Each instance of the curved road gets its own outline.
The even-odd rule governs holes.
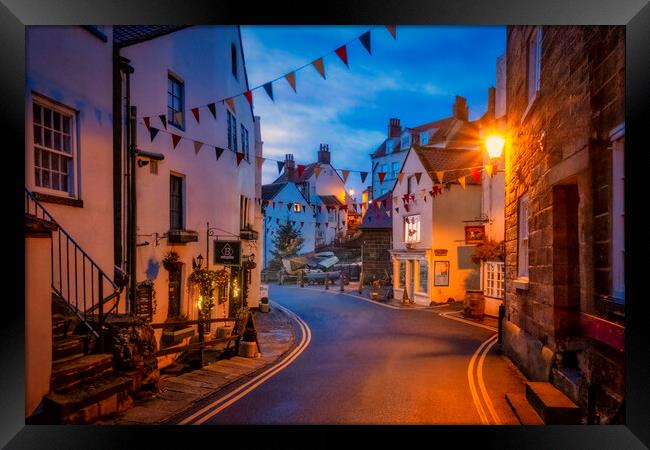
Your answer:
[[[309,331],[296,323],[296,343],[303,342],[303,351],[297,348],[295,358],[290,364],[239,399],[206,420],[200,415],[188,423],[223,424],[513,424],[517,423],[504,400],[504,392],[521,389],[522,379],[507,360],[489,351],[496,332],[439,316],[446,308],[419,310],[396,310],[346,295],[295,287],[271,286],[270,299],[298,315],[308,326]],[[188,417],[237,388],[232,385],[227,392],[218,392],[216,396],[193,408],[181,417]],[[309,344],[303,335],[311,333]]]

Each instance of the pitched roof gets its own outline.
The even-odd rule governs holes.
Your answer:
[[[443,182],[455,181],[462,176],[471,174],[470,167],[479,167],[483,165],[482,154],[480,150],[426,147],[414,146],[413,149],[415,153],[419,158],[423,166],[433,180],[438,180],[434,173],[437,171],[445,171],[443,178]],[[466,178],[466,184],[482,184],[476,181],[472,175]],[[465,169],[463,170],[453,170],[455,169]]]
[[[318,196],[321,200],[325,206],[334,206],[338,207],[344,204],[334,195],[318,195]]]
[[[275,183],[273,184],[262,185],[262,200],[272,200],[284,187],[288,183]]]
[[[314,173],[315,168],[319,165],[321,166],[329,165],[337,176],[342,180],[341,176],[335,168],[329,164],[315,162],[305,165],[305,168],[300,176],[298,174],[297,164],[293,172],[293,174],[290,180],[287,173],[286,164],[283,171],[273,183],[278,183],[291,181],[298,184],[308,181]]]
[[[371,201],[363,217],[362,222],[359,228],[364,229],[369,229],[392,228],[392,204],[391,191],[384,194]],[[386,209],[381,204],[382,200],[386,200]],[[376,207],[376,202],[380,202],[380,206]]]
[[[113,42],[116,47],[124,47],[155,38],[187,27],[186,25],[178,26],[180,25],[129,25],[125,26],[113,26]]]

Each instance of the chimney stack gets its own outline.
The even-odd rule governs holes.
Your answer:
[[[401,130],[400,119],[396,118],[390,118],[389,120],[388,131],[388,138],[400,137],[401,135]]]
[[[495,98],[496,91],[494,87],[490,87],[488,90],[488,111],[487,111],[489,119],[494,119],[495,115],[495,107],[496,105],[495,100],[496,96]]]
[[[328,144],[320,144],[320,148],[318,152],[318,162],[322,164],[330,164],[331,160],[331,155],[329,149]]]
[[[293,158],[293,154],[285,154],[285,160],[284,171],[287,177],[288,182],[289,181],[293,181],[295,169],[295,162]]]
[[[459,120],[468,121],[468,115],[469,111],[466,102],[465,98],[461,96],[456,96],[456,100],[453,106],[453,117]]]

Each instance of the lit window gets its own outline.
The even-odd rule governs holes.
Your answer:
[[[420,242],[420,215],[412,215],[404,218],[404,243],[415,243]]]
[[[427,145],[429,140],[429,135],[428,131],[424,131],[420,133],[420,145]]]
[[[529,274],[528,230],[528,195],[524,195],[519,199],[518,212],[518,219],[519,223],[518,230],[518,277],[523,278],[528,278]]]
[[[170,74],[168,77],[168,107],[167,122],[177,127],[182,129],[184,126],[184,83]]]
[[[484,294],[489,297],[502,299],[504,296],[504,279],[505,275],[504,264],[503,262],[486,262],[484,266],[484,275],[485,285]]]
[[[399,260],[398,286],[400,288],[405,288],[406,282],[406,261],[404,260]]]
[[[426,260],[419,260],[419,292],[428,293],[428,264]]]
[[[298,203],[294,203],[293,208],[294,211],[296,212],[300,212],[302,211],[301,206],[302,205]]]
[[[40,99],[33,102],[33,133],[35,184],[38,188],[50,189],[59,194],[63,192],[70,196],[74,196],[74,189],[73,176],[75,164],[76,150],[74,111],[70,109]]]
[[[528,79],[528,103],[531,104],[540,88],[541,60],[542,27],[538,27],[534,32],[528,44],[528,69],[527,73]]]

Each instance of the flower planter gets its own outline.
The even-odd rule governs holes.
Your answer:
[[[485,309],[485,301],[484,294],[482,290],[466,290],[466,295],[464,301],[464,314],[466,317],[473,318],[482,319],[484,315]]]
[[[242,357],[254,358],[257,354],[257,347],[256,342],[240,341],[238,354]]]
[[[186,327],[179,330],[164,330],[162,336],[162,340],[165,345],[173,345],[182,342],[183,339],[193,336],[195,332],[193,327]]]
[[[269,304],[267,303],[260,303],[259,306],[259,311],[261,312],[268,313],[269,311]]]
[[[215,334],[215,338],[218,339],[227,337],[231,336],[233,328],[232,326],[218,326],[216,329]]]

